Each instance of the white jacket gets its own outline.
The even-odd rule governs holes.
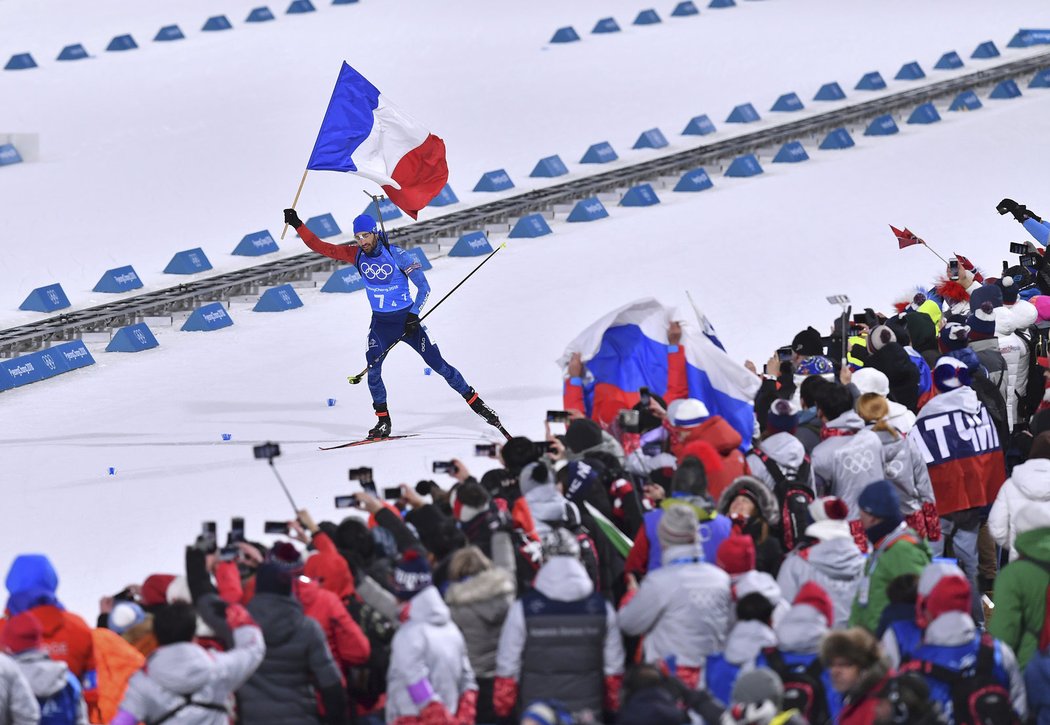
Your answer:
[[[408,616],[399,628],[391,643],[391,653],[387,676],[387,695],[386,716],[389,723],[400,717],[418,716],[426,705],[435,700],[443,704],[450,713],[456,713],[461,695],[468,690],[477,690],[477,684],[470,663],[463,635],[451,619],[450,612],[435,586],[429,586],[414,596],[408,605]],[[409,690],[423,681],[429,682],[430,698],[417,703]]]
[[[850,520],[858,517],[857,501],[864,488],[870,483],[885,478],[884,474],[882,444],[876,434],[865,428],[865,422],[851,410],[827,423],[827,429],[846,431],[848,435],[833,435],[824,440],[813,449],[812,460],[817,496],[833,495],[842,499],[848,506]]]
[[[786,477],[793,475],[802,464],[806,455],[804,446],[793,434],[786,432],[779,432],[757,443],[753,446],[760,449],[777,465]],[[775,487],[775,481],[765,465],[757,455],[752,454],[747,457],[747,463],[752,475],[766,484],[772,491]],[[813,473],[811,465],[807,483],[813,487]]]
[[[40,721],[40,708],[29,683],[16,662],[9,656],[0,652],[0,722],[4,725],[34,725]]]
[[[723,650],[729,625],[732,602],[729,576],[716,566],[698,560],[700,553],[699,545],[685,545],[666,548],[662,554],[663,566],[645,577],[632,599],[620,609],[618,616],[620,630],[629,635],[645,635],[643,649],[645,662],[659,661],[673,655],[680,666],[699,667],[704,663],[706,656]]]
[[[1011,308],[1002,307],[995,310],[996,322],[996,331],[1000,351],[1007,364],[1007,411],[1010,430],[1018,420],[1018,407],[1019,399],[1024,396],[1027,389],[1029,354],[1027,343],[1016,333],[1024,311]]]
[[[221,706],[230,704],[231,696],[256,670],[264,658],[266,649],[261,629],[253,624],[233,629],[234,648],[226,652],[209,652],[193,642],[180,642],[160,647],[150,656],[148,667],[132,675],[119,709],[145,722],[153,721],[183,704],[185,696],[195,702]],[[173,725],[180,723],[199,725],[223,725],[229,721],[229,714],[216,710],[190,706],[184,708],[167,722]]]
[[[861,582],[865,560],[852,538],[837,538],[819,542],[809,547],[791,552],[785,559],[778,573],[777,582],[784,598],[792,602],[801,588],[808,580],[817,583],[827,592],[833,603],[835,627],[847,627],[853,600]]]
[[[932,485],[922,452],[917,443],[918,435],[906,437],[896,436],[886,431],[876,431],[882,446],[885,478],[894,484],[899,498],[901,515],[905,517],[921,509],[924,503],[935,501]]]
[[[989,531],[999,545],[1010,548],[1010,560],[1017,558],[1017,553],[1013,546],[1017,535],[1017,518],[1022,509],[1026,509],[1026,520],[1031,521],[1039,521],[1044,526],[1050,526],[1050,459],[1035,458],[1015,467],[1010,478],[1006,480],[1000,489],[990,511],[988,521]]]
[[[534,581],[534,588],[549,599],[568,602],[579,600],[589,596],[594,590],[592,581],[582,563],[574,557],[555,556],[541,567]],[[524,612],[520,598],[512,604],[502,630],[497,654],[496,676],[518,679],[527,635]],[[606,676],[623,674],[625,657],[615,609],[607,602],[606,635],[603,654],[604,672]]]

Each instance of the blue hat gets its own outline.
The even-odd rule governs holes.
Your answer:
[[[109,614],[107,620],[107,628],[118,634],[122,634],[129,629],[145,621],[146,617],[145,612],[138,603],[127,601],[122,601],[117,603]]]
[[[936,361],[933,371],[933,382],[938,392],[944,393],[970,385],[972,381],[972,376],[966,363],[956,357],[944,356]]]
[[[971,313],[967,318],[966,324],[970,329],[969,340],[977,340],[994,338],[996,334],[996,321],[993,302],[986,300],[976,307],[971,306]]]
[[[394,592],[400,600],[408,600],[432,584],[432,575],[427,560],[416,549],[409,549],[402,556],[395,566],[393,572],[393,578]]]
[[[374,218],[367,214],[361,214],[354,219],[353,226],[353,231],[355,235],[362,232],[376,232],[376,222]]]
[[[885,521],[901,521],[899,497],[893,484],[887,480],[878,480],[866,486],[858,498],[858,509]]]
[[[566,467],[567,481],[565,488],[565,497],[573,501],[584,500],[590,489],[601,473],[600,464],[594,461],[579,460],[570,462]]]
[[[798,428],[800,421],[800,412],[798,408],[791,400],[783,399],[774,399],[767,416],[767,429],[773,431],[791,432]]]

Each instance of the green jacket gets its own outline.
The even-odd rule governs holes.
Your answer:
[[[876,631],[882,612],[888,604],[887,587],[891,580],[899,576],[912,573],[920,575],[925,567],[931,562],[931,554],[927,544],[914,530],[906,529],[904,535],[882,550],[869,555],[864,570],[864,575],[857,595],[853,603],[849,622],[850,626],[860,626],[872,632]],[[865,589],[868,593],[865,604]]]
[[[1050,584],[1050,571],[1026,559],[1030,559],[1050,565],[1050,528],[1032,529],[1016,537],[1015,547],[1021,558],[1015,560],[1002,570],[995,582],[995,610],[987,629],[993,636],[1009,645],[1017,655],[1019,664],[1023,669],[1036,651],[1040,633],[1043,628],[1047,604],[1047,589]]]

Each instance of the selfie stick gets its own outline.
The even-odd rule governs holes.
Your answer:
[[[507,245],[504,243],[497,247],[454,287],[445,295],[425,314],[420,318],[420,322],[426,319],[431,314],[447,299],[457,290],[487,262],[499,251]],[[391,345],[387,347],[377,359],[356,375],[349,376],[348,380],[350,384],[358,384],[371,369],[383,361],[387,354],[404,338],[404,332]]]
[[[274,464],[273,458],[272,457],[268,459],[270,467],[289,501],[297,517],[298,517],[299,510],[295,503],[289,490],[281,477]]]
[[[852,309],[850,298],[846,295],[833,295],[826,297],[828,303],[839,305],[842,310],[842,353],[841,364],[844,369],[848,363],[848,343],[849,331],[848,327],[850,314]]]

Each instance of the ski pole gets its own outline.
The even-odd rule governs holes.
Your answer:
[[[428,311],[419,319],[421,323],[458,289],[500,250],[504,248],[507,244],[503,243],[489,254],[469,273],[454,287],[447,293]],[[374,367],[379,364],[396,345],[404,339],[404,332],[402,335],[383,351],[379,357],[358,374],[347,377],[350,384],[356,384],[360,383],[363,377]]]

